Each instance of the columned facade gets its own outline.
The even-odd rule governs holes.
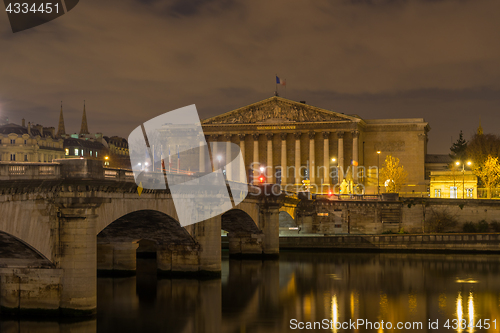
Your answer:
[[[281,140],[281,184],[287,184],[288,179],[287,176],[287,139],[288,133],[282,133],[280,134]]]
[[[301,180],[301,174],[300,176],[301,168],[301,155],[300,142],[302,134],[303,133],[295,133],[294,138],[295,136],[295,171],[294,169],[295,177],[295,184],[300,184]]]
[[[325,185],[330,185],[330,171],[329,164],[330,166],[329,145],[329,132],[323,132],[323,167],[324,165],[323,174],[323,181]]]
[[[278,183],[276,176],[279,168],[281,186],[296,185],[302,188],[304,177],[309,179],[312,190],[319,192],[332,191],[338,194],[342,185],[342,193],[353,194],[376,194],[376,184],[373,180],[368,168],[377,166],[377,150],[382,151],[381,162],[390,154],[400,159],[405,168],[412,172],[409,183],[416,191],[418,185],[422,191],[425,186],[423,167],[428,126],[422,119],[396,120],[364,120],[358,117],[334,112],[274,96],[260,102],[202,121],[203,130],[214,142],[222,135],[226,143],[226,154],[229,159],[231,146],[229,142],[234,135],[238,135],[240,148],[245,164],[245,168],[234,165],[232,169],[226,167],[226,173],[229,177],[237,172],[243,180],[245,175],[252,175],[254,185],[263,182],[264,178],[259,179],[262,172],[266,183]],[[217,150],[224,149],[221,141],[219,147],[213,146],[212,158],[217,157]],[[364,175],[359,180],[357,175]],[[214,165],[219,162],[214,159]]]
[[[274,183],[275,177],[274,177],[273,156],[273,133],[268,133],[266,134],[267,140],[267,163],[266,167],[267,181],[269,183]]]
[[[261,136],[257,133],[253,133],[253,160],[250,164],[250,168],[252,169],[253,173],[253,180],[254,184],[258,184],[258,179],[260,170],[259,153],[259,136]]]
[[[344,136],[344,132],[340,131],[338,133],[337,131],[338,143],[338,157],[337,161],[338,169],[338,181],[339,185],[343,181],[344,177],[344,166],[345,168],[344,159],[344,142],[343,140]]]

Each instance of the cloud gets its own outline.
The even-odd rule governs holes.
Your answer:
[[[64,100],[67,128],[76,132],[79,128],[83,99],[87,99],[87,110],[90,129],[123,136],[145,120],[169,110],[196,103],[202,117],[218,114],[272,96],[274,89],[274,74],[287,78],[287,97],[347,113],[357,113],[369,119],[393,115],[417,117],[428,109],[436,110],[426,118],[435,132],[449,133],[458,131],[438,121],[443,117],[453,115],[457,100],[463,100],[464,92],[490,91],[489,95],[469,99],[466,105],[486,107],[486,114],[500,105],[494,96],[500,89],[500,24],[495,15],[500,11],[500,2],[487,0],[467,1],[375,1],[318,0],[310,3],[302,0],[275,1],[211,0],[185,1],[87,0],[66,15],[48,24],[13,35],[6,20],[0,22],[0,74],[0,112],[7,112],[12,120],[19,123],[22,116],[33,122],[57,124],[60,99]],[[449,96],[445,108],[438,108],[442,96]],[[443,144],[430,141],[430,145],[445,148]],[[455,126],[472,126],[465,120]]]

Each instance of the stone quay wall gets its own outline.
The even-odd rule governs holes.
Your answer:
[[[315,200],[301,200],[297,207],[295,219],[296,226],[300,229],[299,234],[333,235],[344,234],[381,234],[389,232],[426,233],[435,231],[446,232],[463,232],[463,225],[467,222],[477,223],[483,220],[490,224],[489,232],[498,231],[493,229],[491,223],[496,221],[500,223],[500,200],[468,199],[402,198],[388,199],[382,197],[382,200],[333,200],[326,198],[319,198]],[[445,226],[438,231],[434,227],[436,218],[447,216],[456,223]]]
[[[447,234],[413,235],[408,234],[404,235],[358,235],[336,236],[314,237],[280,237],[280,249],[324,249],[356,251],[394,251],[427,252],[483,252],[500,253],[500,234]]]

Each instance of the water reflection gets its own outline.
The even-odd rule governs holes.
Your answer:
[[[290,319],[321,324],[307,332],[397,332],[397,324],[407,325],[404,332],[499,332],[500,284],[498,280],[500,256],[488,255],[350,254],[310,253],[302,252],[282,252],[279,261],[240,261],[223,258],[222,278],[213,280],[157,279],[155,260],[145,259],[138,260],[138,276],[127,278],[98,278],[98,314],[96,319],[77,323],[68,323],[4,320],[0,322],[0,332],[160,332],[187,333],[210,332],[234,333],[253,332],[275,333],[297,331],[290,328]],[[341,328],[329,322],[340,323],[363,320],[365,326]],[[482,319],[482,329],[468,325]],[[490,329],[484,329],[484,319],[490,319]],[[429,322],[439,324],[435,329],[429,329]],[[450,330],[443,327],[449,319]],[[389,322],[393,328],[386,327]],[[369,322],[371,329],[366,328]]]

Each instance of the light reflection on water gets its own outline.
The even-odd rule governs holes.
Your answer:
[[[0,332],[121,332],[168,332],[177,333],[219,332],[226,333],[251,332],[297,332],[290,328],[290,320],[321,322],[323,319],[341,322],[363,320],[375,323],[421,322],[424,327],[407,329],[403,332],[499,332],[500,284],[498,277],[500,270],[500,256],[490,255],[375,254],[282,252],[279,261],[229,260],[225,252],[224,257],[222,279],[209,280],[181,279],[157,279],[155,260],[138,259],[138,273],[136,277],[98,279],[98,314],[96,319],[75,323],[29,321],[4,318],[0,323]],[[394,332],[398,330],[379,327],[338,329],[334,327],[312,329],[307,332]],[[469,327],[469,323],[481,320],[490,319],[491,329]],[[449,324],[467,322],[464,328],[460,325],[455,329],[447,329],[443,326],[448,319]],[[439,321],[439,329],[428,329],[429,322]],[[496,329],[493,322],[496,318]]]

